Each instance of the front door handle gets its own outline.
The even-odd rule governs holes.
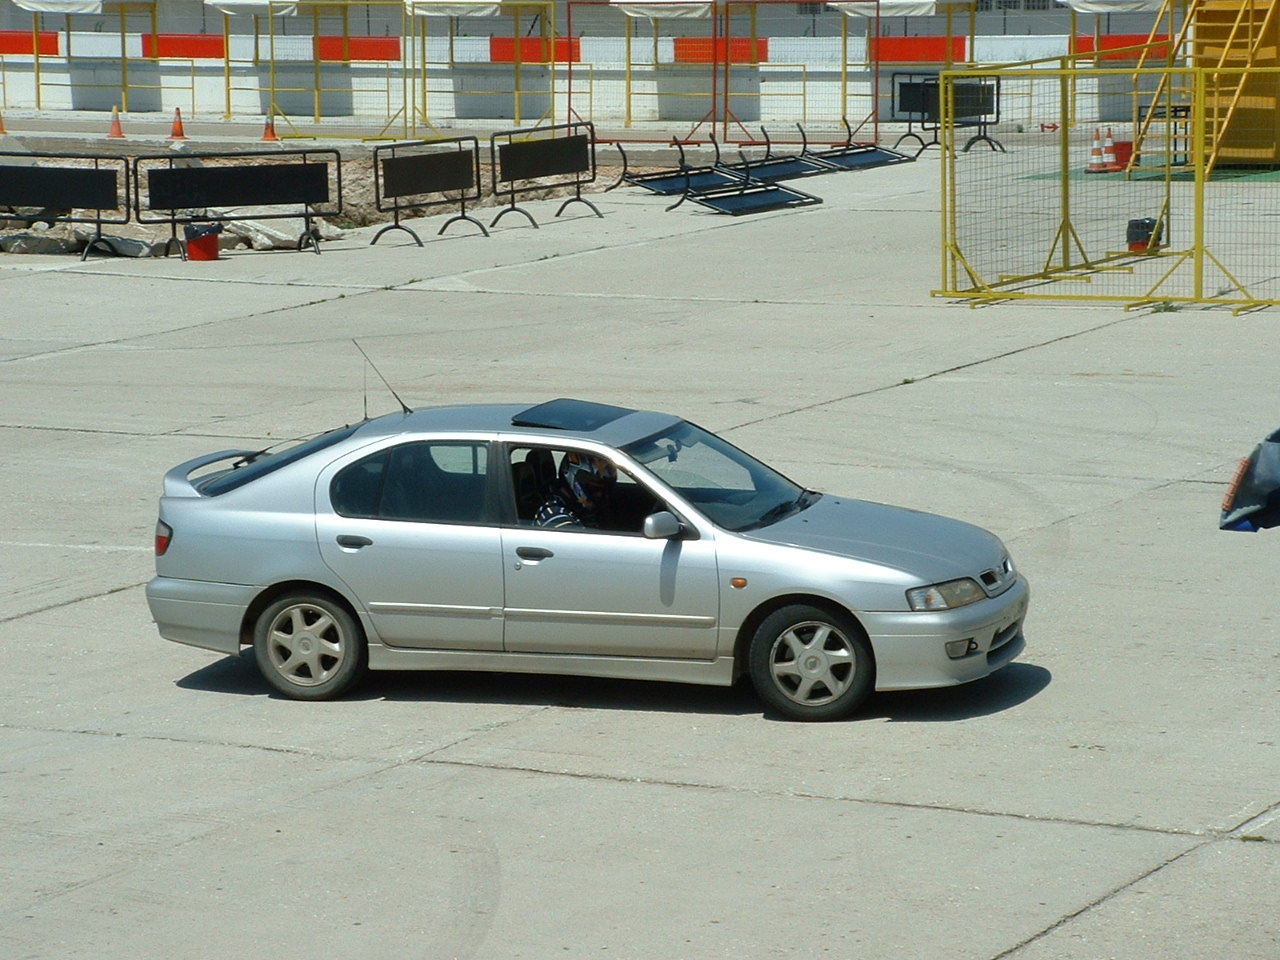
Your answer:
[[[517,556],[524,560],[535,561],[541,560],[553,557],[553,552],[549,549],[537,547],[517,547],[516,552]]]
[[[336,539],[339,546],[356,549],[371,545],[373,541],[367,537],[352,535],[339,535]]]

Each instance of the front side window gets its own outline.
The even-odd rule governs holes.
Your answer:
[[[335,513],[348,517],[436,523],[481,523],[487,519],[488,448],[485,444],[441,441],[405,443],[376,453],[342,469],[331,483],[330,494]]]
[[[516,518],[521,525],[542,526],[570,531],[640,534],[646,516],[665,508],[647,488],[624,470],[620,470],[607,458],[589,452],[547,447],[512,447],[510,453]]]
[[[650,472],[696,506],[718,525],[732,531],[742,531],[768,525],[807,507],[816,497],[766,465],[756,460],[723,439],[688,422],[683,422],[673,428],[628,445],[622,450],[647,467]]]

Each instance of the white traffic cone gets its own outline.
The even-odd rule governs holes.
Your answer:
[[[1117,162],[1111,128],[1108,128],[1102,147],[1102,163],[1106,172],[1117,172],[1123,169],[1121,165]]]
[[[1103,151],[1100,132],[1100,129],[1095,128],[1095,135],[1091,152],[1091,157],[1085,173],[1102,173],[1108,171],[1103,155]]]

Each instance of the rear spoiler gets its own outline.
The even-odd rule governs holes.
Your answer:
[[[260,451],[236,450],[225,450],[203,455],[180,464],[167,471],[163,480],[163,495],[170,497],[189,497],[200,495],[189,478],[190,474],[203,467],[225,460],[240,459],[253,456]]]

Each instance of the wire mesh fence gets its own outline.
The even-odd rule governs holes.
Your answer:
[[[567,85],[569,110],[574,116],[606,122],[621,120],[625,128],[672,122],[718,128],[726,139],[757,140],[761,125],[793,128],[796,123],[841,130],[845,118],[858,123],[875,114],[875,70],[868,64],[864,17],[848,16],[822,4],[798,5],[788,0],[711,4],[701,0],[675,0],[662,4],[623,4],[601,0],[573,0],[567,7],[567,30],[581,45]]]
[[[1275,200],[1280,173],[1280,114],[1276,110],[1280,69],[1081,69],[1043,66],[954,72],[942,74],[944,193],[943,283],[937,294],[981,300],[1019,298],[1110,300],[1134,304],[1214,303],[1241,309],[1280,303],[1280,207]],[[964,150],[963,86],[976,83],[1017,90],[1040,120],[1002,138],[1006,151]]]

